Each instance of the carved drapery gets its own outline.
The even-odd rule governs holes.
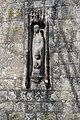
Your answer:
[[[26,68],[27,66],[26,82],[26,88],[29,89],[31,85],[31,82],[35,82],[33,83],[38,84],[42,81],[44,81],[45,85],[47,89],[50,87],[49,70],[49,26],[48,22],[45,18],[45,9],[43,8],[39,8],[33,9],[33,8],[29,10],[28,17],[28,47],[27,60],[27,64]]]

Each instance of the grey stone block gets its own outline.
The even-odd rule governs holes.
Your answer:
[[[13,102],[9,102],[7,101],[5,102],[0,102],[0,110],[5,112],[9,111],[7,112],[13,111]]]
[[[10,91],[9,93],[8,91],[8,100],[16,101],[16,95],[14,91]]]
[[[57,17],[60,19],[75,18],[75,7],[71,6],[67,7],[69,6],[64,6],[66,7],[58,7],[57,10]]]
[[[7,114],[6,116],[5,112],[0,112],[0,120],[7,120]]]
[[[62,112],[63,109],[62,104],[61,102],[43,102],[42,105],[42,110],[44,111],[57,112]]]
[[[36,119],[35,115],[36,117],[35,113],[26,113],[26,115],[25,120],[29,119],[34,120]]]
[[[65,120],[63,119],[67,120],[71,119],[72,120],[79,120],[80,118],[80,114],[78,113],[67,113],[65,114],[58,114],[57,116],[57,120]]]
[[[48,119],[52,120],[56,120],[56,116],[54,112],[42,112],[44,113],[39,112],[38,114],[37,112],[37,120],[50,120]]]
[[[80,18],[80,6],[77,6],[76,9],[76,17],[79,18]]]
[[[7,91],[0,91],[0,100],[7,100]]]
[[[7,90],[8,90],[8,91],[13,89],[14,91],[15,87],[15,80],[7,79],[1,79],[0,82],[0,90],[4,90],[2,89]]]
[[[27,110],[27,111],[32,112],[36,112],[41,110],[41,106],[39,102],[27,102],[26,106]]]
[[[25,112],[25,104],[22,102],[17,102],[15,103],[14,104],[14,111],[19,112]]]
[[[23,120],[24,118],[25,117],[23,112],[11,112],[9,115],[9,120]]]

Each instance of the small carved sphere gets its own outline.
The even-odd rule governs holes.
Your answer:
[[[35,61],[34,64],[34,69],[40,69],[41,67],[41,61]]]
[[[34,58],[35,56],[35,59],[39,60],[41,58],[40,51],[38,51],[36,52]]]
[[[33,28],[35,33],[38,33],[39,31],[39,25],[34,25],[34,27]]]

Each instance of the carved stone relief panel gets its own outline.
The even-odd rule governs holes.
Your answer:
[[[47,20],[46,18],[45,20],[45,9],[43,8],[39,8],[33,9],[33,8],[29,10],[28,15],[28,44],[27,61],[27,65],[26,82],[26,88],[29,89],[29,88],[32,89],[40,89],[44,87],[42,86],[46,86],[43,88],[47,88],[47,90],[50,86],[49,71],[49,24]]]

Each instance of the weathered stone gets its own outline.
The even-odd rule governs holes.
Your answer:
[[[7,40],[6,41],[7,37],[8,36],[1,34],[0,37],[0,44],[5,43]]]
[[[60,53],[59,56],[59,61],[62,65],[64,61],[64,64],[70,63],[74,64],[72,63],[79,63],[79,57],[77,52],[63,52],[65,53]]]
[[[16,80],[16,90],[21,90],[22,80],[18,80],[20,79]]]
[[[22,13],[22,8],[23,4],[21,3],[15,3],[13,5],[8,2],[4,1],[6,2],[2,3],[2,20],[4,21],[8,21],[14,19],[14,20],[17,19],[21,19],[21,18],[23,14],[22,15],[23,11]],[[13,0],[13,1],[13,2],[15,1]],[[16,4],[16,5],[15,6],[15,4]],[[17,7],[16,8],[16,6],[17,6]],[[11,9],[12,9],[12,10],[11,11]],[[11,1],[11,2],[12,2],[12,1]]]
[[[61,102],[46,102],[42,103],[42,109],[43,111],[47,111],[54,112],[52,111],[57,112],[62,112],[63,109],[62,104]]]
[[[28,102],[28,104],[26,105],[28,109],[29,113],[30,111],[33,112],[40,111],[40,106],[41,108],[40,103],[36,102]]]
[[[2,34],[6,35],[7,33],[8,35],[9,23],[7,22],[3,22],[2,25]]]
[[[21,17],[22,15],[21,9],[17,9],[15,10],[14,8],[10,8],[9,10],[8,8],[8,13],[9,19],[16,19],[17,17],[17,19]]]
[[[18,44],[16,43],[23,43],[24,41],[24,34],[16,34],[12,33],[15,35],[11,35],[11,33],[8,39],[8,41],[14,44],[14,43]]]
[[[17,99],[20,100],[24,101],[27,100],[27,95],[26,91],[22,91],[21,93],[19,90],[19,94],[17,91]]]
[[[41,113],[37,113],[37,120],[56,120],[56,116],[54,112],[45,112]]]
[[[60,97],[61,101],[64,101],[62,102],[67,101],[75,101],[76,99],[76,97],[74,93],[69,91],[61,91]],[[72,88],[71,87],[71,89],[72,89]]]
[[[51,75],[55,78],[59,78],[60,76],[60,69],[58,65],[54,65],[54,67],[52,67],[52,74],[54,75]]]
[[[34,101],[35,97],[34,99],[34,92],[32,91],[30,93],[29,91],[26,95],[27,99],[27,101]]]
[[[5,50],[5,46],[4,45],[0,45],[0,64],[1,68],[3,68],[7,66],[7,60],[6,60],[8,57],[8,51]],[[5,61],[5,62],[4,63],[4,61]]]
[[[76,16],[77,18],[80,17],[80,6],[77,6],[76,9]]]
[[[9,93],[8,91],[8,100],[16,100],[16,95],[14,91],[10,91]]]
[[[78,0],[74,0],[74,2],[76,5],[80,5],[80,1]]]
[[[40,90],[46,90],[46,86],[44,81],[42,81],[38,84],[39,83],[33,83],[35,82],[31,81],[31,90],[36,90],[34,89],[38,90],[42,89]]]
[[[47,91],[35,91],[35,100],[38,101],[48,101],[48,95],[47,97],[48,93]]]
[[[67,113],[67,116],[70,112],[70,114],[73,113],[79,113],[79,108],[78,104],[79,106],[78,102],[77,104],[74,102],[64,102],[63,105],[63,114],[64,112],[66,116]]]
[[[15,79],[20,78],[22,79],[23,67],[23,58],[22,58],[19,56],[15,57],[11,56],[6,56],[5,57],[7,60],[7,57],[9,57],[7,62],[6,60],[6,63],[3,65],[7,65],[8,63],[8,66],[4,66],[6,67],[2,69],[2,73],[0,77],[3,78],[1,77],[6,78],[11,78]],[[2,65],[2,67],[3,67],[3,66]]]
[[[36,91],[35,96],[36,101],[41,101],[41,92],[40,91]]]
[[[78,52],[80,49],[79,45],[80,47],[80,42],[73,42],[73,43],[75,47],[75,50],[76,48]]]
[[[25,120],[28,120],[26,119],[31,120],[29,119],[34,120],[35,120],[35,113],[26,113],[26,117]]]
[[[6,119],[13,120],[80,120],[80,64],[80,0],[25,0],[0,0],[0,120],[8,120]],[[35,16],[37,12],[37,9],[44,9],[45,7],[45,26],[44,33],[45,43],[46,41],[46,34],[47,30],[46,29],[46,23],[48,20],[49,26],[48,36],[49,38],[49,67],[51,87],[50,89],[46,90],[44,86],[44,81],[40,84],[38,89],[34,90],[28,89],[30,90],[26,90],[26,86],[25,85],[27,69],[26,67],[28,59],[27,60],[28,55],[27,51],[29,46],[28,47],[28,43],[30,43],[29,34],[28,27],[29,29],[29,20],[28,16],[29,8],[36,9],[35,12]],[[33,14],[32,12],[32,16],[33,18]],[[31,32],[32,30],[32,26],[31,28]],[[30,47],[29,50],[31,50]]]
[[[60,96],[61,92],[62,91],[53,91],[55,92],[52,91],[48,93],[48,98],[49,100],[54,102],[54,101],[58,102],[62,100],[60,98],[61,94]]]
[[[79,91],[80,91],[80,78],[74,78],[73,81],[73,86],[76,92]]]
[[[0,100],[7,100],[7,91],[0,91]]]
[[[9,120],[23,120],[24,118],[24,113],[22,112],[11,112],[13,113],[9,114]]]
[[[48,93],[48,100],[53,101],[54,102],[55,101],[55,102],[59,102],[62,101],[63,103],[66,101],[68,102],[73,102],[73,101],[76,101],[76,94],[74,92],[76,92],[74,88],[74,92],[73,91],[69,91],[65,89],[65,90],[58,90],[58,91],[55,91],[53,92],[52,90],[51,92]],[[71,86],[71,90],[73,89]],[[78,94],[78,93],[77,93]],[[79,99],[79,98],[78,99]]]
[[[67,114],[62,115],[64,114],[58,114],[57,117],[58,120],[65,120],[63,119],[68,120],[79,120],[80,118],[80,114],[78,113],[72,114],[74,113],[67,113],[69,114],[65,113]]]
[[[80,75],[79,65],[77,64],[78,65],[72,64],[74,65],[69,65],[69,67],[70,77],[79,77]]]
[[[45,7],[49,7],[54,6],[54,0],[49,0],[51,1],[47,0],[45,2]]]
[[[67,46],[68,42],[71,42],[76,41],[76,34],[77,30],[76,32],[78,26],[80,25],[74,25],[77,23],[77,20],[74,19],[70,20],[72,19],[68,19],[66,20],[55,20],[54,24],[55,22],[54,29],[54,38],[55,42],[59,43],[60,45],[61,42],[65,44],[66,49],[68,49]],[[75,24],[73,24],[74,22]]]
[[[25,112],[25,104],[22,102],[18,102],[14,104],[14,111],[19,112]]]
[[[73,5],[74,1],[72,0],[66,0],[68,1],[64,0],[60,0],[59,2],[56,2],[56,4],[64,6],[67,5]]]
[[[15,80],[8,79],[7,81],[7,79],[3,79],[3,81],[1,78],[0,83],[0,90],[4,90],[2,89],[7,90],[12,90],[13,89],[14,91],[15,87]]]
[[[2,24],[0,22],[0,36],[2,33]]]
[[[22,43],[18,43],[14,42],[16,43],[11,43],[10,46],[10,48],[13,53],[17,53],[17,54],[21,53],[22,55],[23,51],[23,44]]]
[[[43,7],[43,2],[41,1],[35,1],[33,2],[34,8],[37,7]]]
[[[64,77],[62,76],[59,77],[63,77],[60,79],[54,79],[53,82],[53,89],[56,90],[67,90],[71,91],[72,90],[71,87],[71,80],[67,78],[62,78]]]
[[[78,101],[80,104],[80,91],[77,91],[76,95],[77,94]]]
[[[13,109],[13,102],[0,102],[0,110],[3,111],[12,111]]]
[[[0,120],[7,120],[7,114],[6,116],[5,112],[0,112]]]
[[[13,21],[9,23],[9,28],[8,33],[9,31],[9,36],[15,37],[14,36],[15,34],[17,37],[18,34],[22,35],[24,31],[24,22],[20,21],[21,22],[17,21]]]
[[[80,28],[79,30],[77,30],[76,37],[77,39],[75,40],[80,42]],[[74,43],[74,45],[75,45],[75,44]]]
[[[52,62],[56,64],[57,62],[58,64],[58,53],[54,53],[54,56],[53,53],[50,57],[51,61],[52,64]]]
[[[64,65],[60,65],[59,70],[60,68],[60,78],[62,78],[67,77],[65,78],[70,77],[70,75],[68,65],[67,65],[63,62]],[[63,61],[63,59],[60,60]]]
[[[60,53],[59,56],[59,63],[60,61],[63,65],[63,61],[65,65],[67,63],[69,62],[69,53],[67,52],[63,53]]]
[[[58,18],[61,19],[74,18],[75,18],[75,7],[71,6],[68,7],[67,5],[65,9],[65,7],[58,7],[57,10]]]

